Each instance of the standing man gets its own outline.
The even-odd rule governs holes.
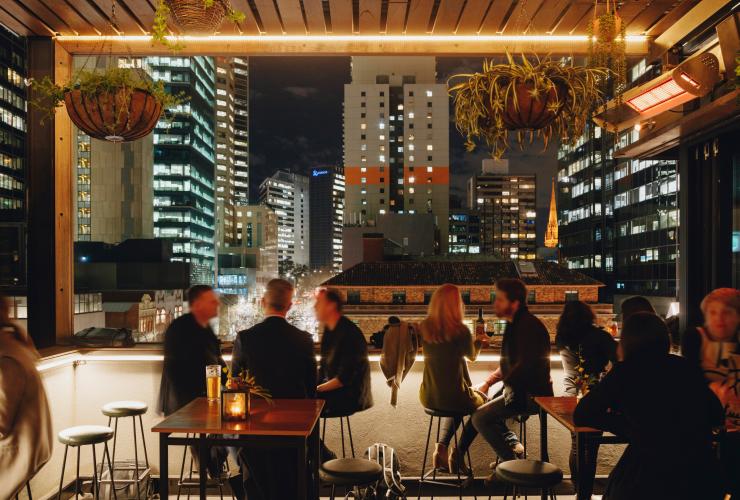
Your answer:
[[[491,386],[500,381],[504,383],[503,394],[478,408],[472,417],[473,425],[492,447],[502,462],[512,460],[524,454],[524,448],[514,433],[506,426],[506,419],[522,414],[537,414],[537,407],[532,398],[536,396],[553,396],[553,391],[550,376],[550,336],[544,324],[529,311],[526,303],[527,291],[523,282],[516,279],[501,279],[496,282],[496,292],[494,304],[494,310],[497,316],[507,321],[502,343],[500,365],[477,389],[486,394]],[[488,484],[495,480],[495,470],[486,480]]]
[[[360,329],[342,313],[343,303],[341,296],[336,290],[322,289],[317,293],[314,307],[317,319],[324,327],[321,344],[320,383],[317,388],[318,396],[326,401],[324,416],[347,415],[370,408],[373,403],[371,391],[370,372],[367,343]],[[322,444],[322,461],[329,460],[337,456]]]
[[[208,323],[218,315],[220,302],[218,296],[209,285],[195,285],[188,290],[187,294],[189,312],[174,320],[165,332],[164,341],[164,362],[160,390],[160,409],[165,415],[169,415],[196,398],[206,396],[206,383],[205,368],[208,364],[226,366],[220,351],[220,342]]]
[[[232,373],[237,374],[247,370],[256,383],[268,390],[273,398],[283,398],[302,399],[315,397],[317,369],[313,348],[313,341],[310,334],[289,324],[285,318],[292,305],[294,288],[287,280],[275,279],[268,282],[261,304],[266,318],[251,328],[238,333],[233,347]],[[257,450],[248,448],[242,450],[242,456],[249,470],[249,478],[246,484],[247,497],[251,500],[272,500],[296,498],[296,474],[292,452],[283,450]]]

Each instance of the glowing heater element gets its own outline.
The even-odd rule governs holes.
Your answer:
[[[642,113],[652,108],[687,93],[686,91],[677,84],[673,78],[670,78],[650,88],[644,92],[632,98],[626,100],[626,103],[636,111]]]

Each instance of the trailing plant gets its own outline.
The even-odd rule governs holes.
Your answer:
[[[172,50],[180,50],[184,48],[184,44],[180,42],[173,42],[167,38],[169,31],[166,23],[173,12],[169,4],[184,0],[159,0],[156,7],[154,19],[151,31],[152,40],[162,44]],[[223,6],[224,12],[223,17],[235,24],[243,22],[245,18],[245,14],[232,6],[229,0],[186,0],[192,3],[199,4],[198,7],[203,9],[203,11],[219,6]]]
[[[625,24],[616,11],[616,2],[606,1],[606,11],[592,20],[588,27],[589,49],[589,66],[593,68],[606,68],[609,72],[608,78],[601,80],[601,90],[608,97],[614,98],[617,104],[621,104],[621,96],[626,89],[627,79],[626,39]],[[594,12],[596,11],[598,0],[595,1]]]
[[[105,125],[112,133],[115,128],[128,120],[129,106],[132,94],[138,89],[147,92],[161,105],[163,109],[175,106],[184,100],[181,94],[173,95],[166,91],[163,82],[154,82],[150,78],[139,75],[137,71],[127,68],[110,67],[104,70],[80,70],[65,84],[57,84],[49,76],[37,81],[32,81],[31,85],[37,96],[31,100],[31,105],[43,112],[42,121],[53,116],[55,109],[65,102],[65,95],[75,90],[79,90],[84,97],[97,97],[103,94],[115,94],[119,99],[123,99],[122,105],[118,107],[119,113],[116,117],[115,123],[109,123]]]
[[[600,88],[600,81],[606,78],[607,72],[604,68],[588,68],[546,58],[542,60],[535,56],[533,63],[523,54],[519,63],[512,56],[507,54],[508,64],[496,64],[485,60],[481,73],[454,75],[449,81],[460,78],[465,80],[450,86],[449,92],[454,96],[455,118],[457,129],[466,136],[466,146],[469,152],[474,150],[479,142],[485,142],[494,158],[499,158],[510,148],[509,137],[510,130],[516,130],[516,141],[522,148],[528,131],[530,144],[535,136],[541,138],[546,148],[553,136],[572,145],[582,134],[595,104],[601,102],[603,94]],[[533,115],[533,110],[537,111],[537,120],[530,125],[525,122]],[[518,124],[512,122],[512,115],[520,119]]]

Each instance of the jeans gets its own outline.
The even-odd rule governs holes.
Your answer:
[[[462,417],[451,418],[449,417],[442,419],[439,443],[448,447],[452,441],[456,431],[463,421]],[[457,444],[457,448],[461,454],[466,453],[469,447],[477,436],[478,432],[473,425],[470,418],[464,426],[459,440]]]
[[[508,428],[506,420],[522,414],[538,414],[538,406],[528,397],[526,405],[507,404],[505,395],[501,395],[478,408],[472,417],[473,425],[494,450],[501,461],[514,460],[515,455],[512,449],[519,441],[515,433]]]

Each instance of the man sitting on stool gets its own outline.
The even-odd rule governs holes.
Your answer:
[[[331,289],[322,289],[317,294],[314,308],[317,320],[323,324],[324,328],[321,344],[320,383],[317,388],[318,396],[326,401],[324,416],[347,415],[370,408],[373,404],[371,391],[370,372],[367,343],[360,329],[342,313],[343,302],[339,293]],[[337,457],[322,443],[322,461],[326,461]]]

